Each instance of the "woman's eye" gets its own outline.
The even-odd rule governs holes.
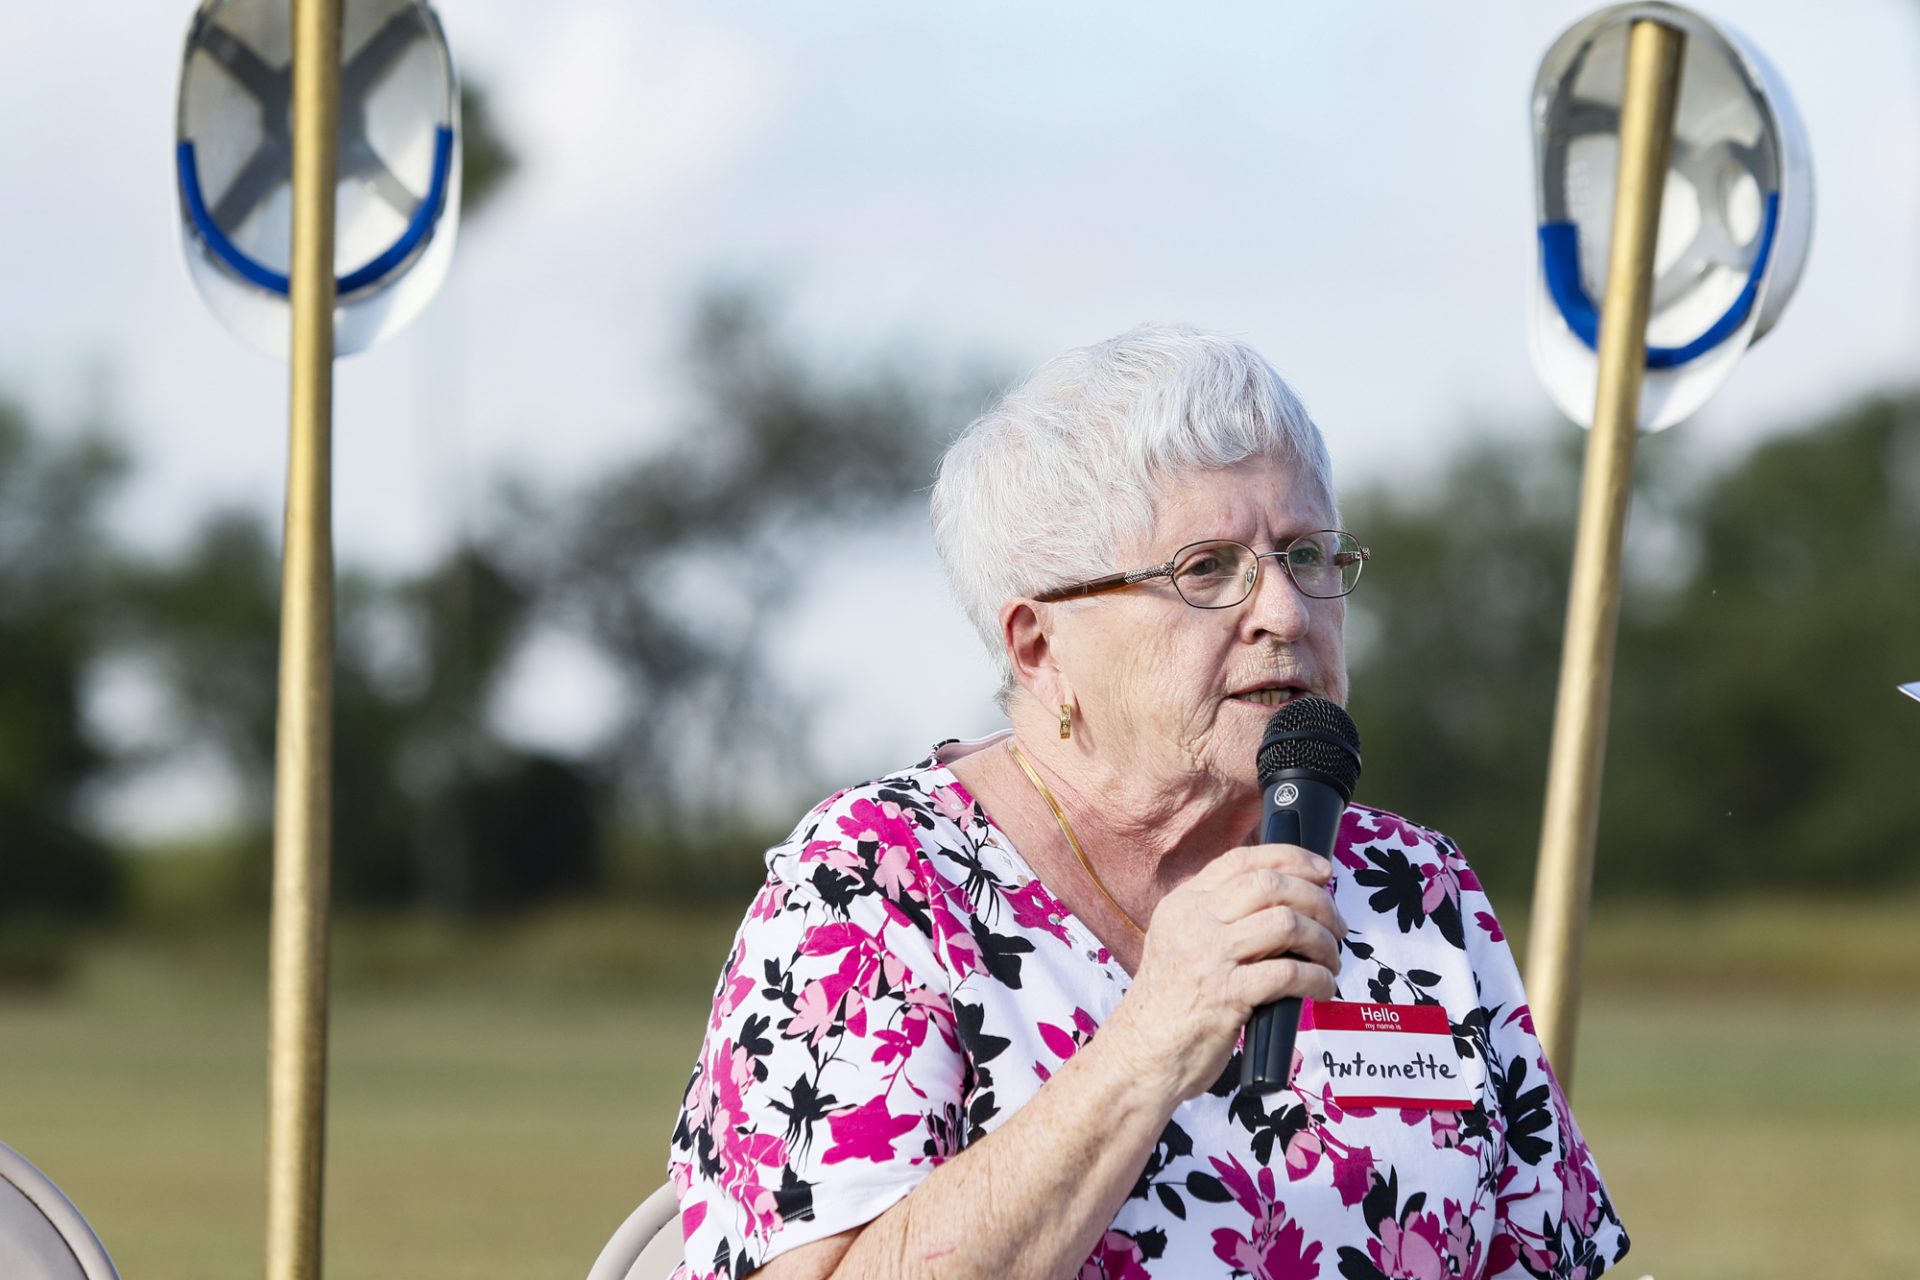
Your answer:
[[[1226,566],[1220,557],[1210,553],[1193,557],[1182,566],[1181,572],[1183,577],[1213,577],[1222,576],[1226,571]]]

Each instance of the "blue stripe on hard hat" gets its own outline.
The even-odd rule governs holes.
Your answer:
[[[387,249],[362,266],[336,279],[336,294],[345,295],[378,282],[406,260],[431,231],[443,209],[453,154],[453,132],[448,126],[436,126],[434,161],[428,192],[399,238]],[[208,212],[198,178],[193,141],[183,141],[177,147],[177,164],[181,189],[190,219],[207,247],[224,263],[244,279],[272,293],[286,297],[290,289],[289,278],[248,256],[223,233]]]
[[[1570,330],[1590,349],[1597,349],[1599,310],[1584,288],[1580,273],[1578,227],[1573,222],[1553,222],[1538,227],[1543,267],[1549,293]],[[1724,314],[1697,338],[1680,347],[1647,347],[1646,368],[1665,369],[1681,366],[1711,351],[1740,328],[1756,302],[1760,283],[1769,262],[1779,218],[1779,193],[1769,192],[1766,199],[1765,216],[1755,260],[1744,287]]]

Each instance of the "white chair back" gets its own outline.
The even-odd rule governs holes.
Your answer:
[[[76,1208],[44,1174],[13,1149],[0,1142],[0,1276],[10,1280],[118,1280],[118,1274],[100,1240]]]
[[[636,1208],[610,1238],[589,1273],[587,1280],[667,1280],[684,1256],[684,1243],[679,1224],[678,1205],[672,1186],[668,1184],[659,1188]]]

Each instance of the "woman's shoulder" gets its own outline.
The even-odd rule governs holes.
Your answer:
[[[1505,935],[1492,911],[1481,882],[1456,843],[1445,834],[1387,810],[1363,805],[1350,805],[1344,815],[1333,855],[1370,909],[1393,917],[1400,933],[1408,934],[1430,927],[1455,948],[1464,948],[1473,933],[1498,943]]]
[[[1352,803],[1344,810],[1339,837],[1340,845],[1394,844],[1404,848],[1445,850],[1455,857],[1460,857],[1458,846],[1448,837],[1434,828],[1420,824],[1388,809]]]
[[[1408,864],[1426,880],[1449,877],[1460,881],[1462,886],[1478,891],[1481,886],[1457,843],[1437,829],[1417,823],[1393,811],[1365,805],[1349,805],[1344,813],[1336,843],[1334,858],[1358,872],[1371,866]]]
[[[856,940],[929,979],[937,969],[955,980],[981,967],[1008,870],[994,851],[986,819],[967,791],[935,754],[910,767],[837,791],[817,803],[767,855],[768,876],[742,927],[742,937],[758,949],[793,949],[810,954]]]
[[[808,810],[785,838],[769,849],[766,858],[770,876],[792,883],[814,880],[820,866],[869,879],[882,872],[928,861],[933,855],[970,854],[977,843],[974,829],[977,810],[965,788],[931,754],[914,765],[833,792]]]

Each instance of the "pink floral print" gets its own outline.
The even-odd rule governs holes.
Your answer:
[[[932,1169],[995,1130],[1094,1037],[1127,990],[1128,975],[1037,878],[937,754],[915,767],[829,797],[768,855],[768,881],[752,902],[716,985],[712,1015],[671,1142],[669,1173],[679,1196],[686,1257],[675,1280],[739,1280],[782,1251],[863,1225],[909,1194]],[[1181,1106],[1146,1159],[1132,1192],[1077,1273],[1080,1280],[1218,1276],[1276,1280],[1588,1280],[1624,1257],[1628,1242],[1591,1155],[1539,1047],[1506,941],[1478,879],[1451,841],[1386,811],[1350,807],[1335,854],[1334,896],[1349,924],[1339,998],[1443,1007],[1476,1101],[1467,1111],[1342,1107],[1305,1031],[1290,1088],[1264,1097],[1237,1090],[1238,1055],[1211,1089]]]

